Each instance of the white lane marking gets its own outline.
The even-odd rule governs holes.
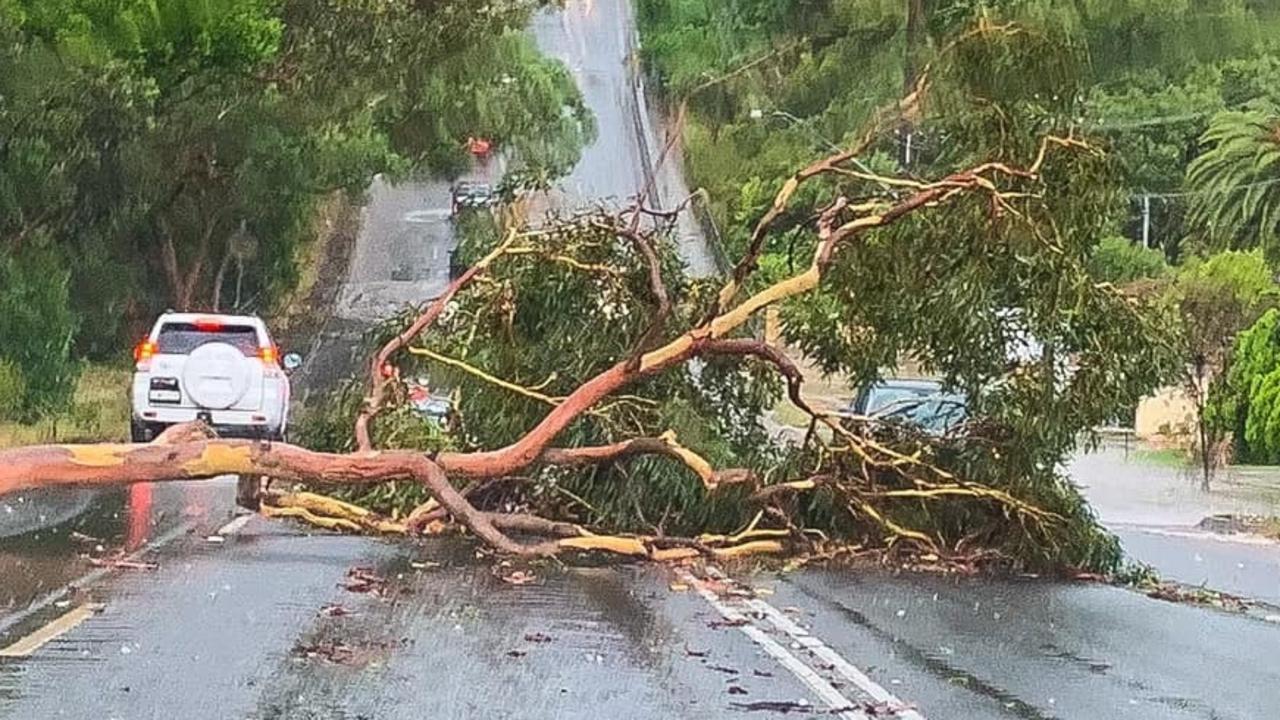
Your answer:
[[[248,524],[254,516],[253,514],[244,514],[234,518],[216,531],[215,535],[220,536],[226,536],[236,534]]]
[[[921,713],[913,709],[885,688],[877,683],[833,649],[776,608],[760,598],[750,598],[743,601],[746,606],[769,620],[774,627],[788,635],[797,644],[807,650],[876,702],[895,708],[901,708],[894,713],[902,720],[926,720]],[[730,582],[730,578],[717,568],[708,566],[707,573],[716,580]]]
[[[75,628],[96,613],[101,611],[105,606],[97,603],[87,603],[77,607],[58,617],[23,638],[0,650],[0,658],[25,658],[30,656],[46,644]]]
[[[856,706],[828,681],[793,655],[785,648],[755,625],[745,616],[726,604],[700,580],[682,568],[677,574],[726,619],[735,623],[744,623],[736,627],[807,686],[824,702],[834,710],[841,710],[836,716],[848,720],[867,720],[868,716],[863,712],[852,709]]]
[[[877,683],[831,648],[772,606],[760,599],[746,600],[748,606],[766,616],[772,624],[824,662],[832,666],[835,671],[876,701],[895,708],[904,708],[895,714],[903,720],[925,720],[917,710],[905,709],[906,704],[882,686]]]

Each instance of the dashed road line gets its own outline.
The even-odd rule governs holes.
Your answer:
[[[255,516],[254,514],[243,514],[232,519],[216,531],[215,535],[220,536],[227,536],[236,534],[248,524]]]
[[[750,615],[743,613],[726,603],[701,581],[686,570],[680,570],[680,577],[693,588],[728,619],[734,622],[746,622],[740,629],[818,694],[820,698],[834,709],[857,707],[828,681],[754,624],[752,615],[768,620],[771,625],[860,691],[867,697],[881,705],[896,709],[893,714],[900,720],[925,720],[924,716],[871,678],[828,645],[764,600],[757,598],[744,598],[739,602],[751,611]],[[716,568],[708,566],[707,574],[717,581],[731,582],[730,578]],[[842,712],[841,717],[861,718],[868,717],[860,712]],[[777,651],[785,655],[785,660]]]
[[[744,615],[728,605],[701,581],[686,570],[681,569],[678,573],[682,580],[690,586],[727,620],[734,624],[746,635],[814,692],[819,699],[838,712],[835,716],[848,720],[868,720],[868,715],[854,708],[854,703],[840,692],[837,688],[768,635]]]

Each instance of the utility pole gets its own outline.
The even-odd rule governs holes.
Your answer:
[[[1151,198],[1150,194],[1144,193],[1142,200],[1142,242],[1144,248],[1150,248],[1150,202]]]
[[[927,0],[906,0],[905,54],[904,63],[904,80],[903,93],[904,97],[914,91],[921,67],[921,52],[926,40]],[[899,128],[900,143],[900,165],[905,168],[912,164],[914,123],[910,118],[903,118]]]

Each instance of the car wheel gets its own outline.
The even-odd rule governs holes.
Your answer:
[[[135,420],[131,420],[130,425],[130,438],[132,443],[145,443],[150,442],[151,438],[148,431],[146,424]]]

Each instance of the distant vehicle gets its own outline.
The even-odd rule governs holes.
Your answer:
[[[428,381],[422,378],[409,382],[409,400],[414,412],[427,421],[445,430],[451,429],[455,417],[455,413],[452,400],[447,394],[439,393],[434,393],[430,390]]]
[[[134,442],[149,442],[170,425],[203,419],[222,437],[284,440],[287,431],[290,384],[287,373],[301,365],[301,357],[294,352],[282,357],[264,322],[259,317],[239,315],[167,313],[160,316],[145,339],[135,349],[136,370],[133,377],[131,397],[131,436]]]
[[[968,410],[965,398],[961,395],[949,392],[938,381],[909,379],[888,379],[865,386],[856,396],[846,412],[851,416],[876,422],[908,424],[931,434],[945,434],[961,424],[967,419]]]
[[[411,281],[414,279],[414,273],[412,268],[407,262],[401,262],[394,267],[391,273],[391,280],[400,282]]]
[[[497,196],[489,183],[474,181],[458,181],[452,187],[451,213],[455,216],[465,209],[477,209],[490,207],[497,202]]]

